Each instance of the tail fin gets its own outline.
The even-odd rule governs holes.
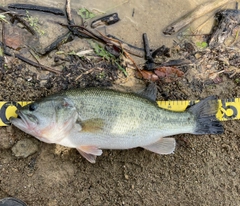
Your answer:
[[[216,117],[216,114],[218,110],[218,102],[215,96],[211,96],[204,99],[198,103],[192,106],[188,109],[188,112],[192,113],[195,117],[197,122],[194,134],[219,134],[223,133],[224,130],[222,125]]]

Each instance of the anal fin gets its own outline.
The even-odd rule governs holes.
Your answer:
[[[143,148],[158,154],[170,154],[174,152],[176,146],[176,142],[174,138],[161,138],[160,140],[154,143],[143,147]]]

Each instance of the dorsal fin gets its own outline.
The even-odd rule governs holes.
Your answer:
[[[152,83],[152,82],[148,84],[147,87],[139,94],[142,96],[153,101],[156,101],[157,95],[157,88],[155,84],[156,83]]]

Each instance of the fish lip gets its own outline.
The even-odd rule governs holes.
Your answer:
[[[16,111],[17,117],[10,117],[10,119],[9,119],[11,123],[15,125],[16,123],[17,125],[17,122],[28,126],[28,123],[25,116],[24,115],[21,111],[18,110]]]
[[[26,125],[30,126],[30,122],[35,124],[37,125],[39,124],[39,120],[38,119],[35,115],[31,114],[25,114],[19,110],[17,113],[20,118]]]
[[[26,116],[19,110],[16,112],[18,116],[17,119],[21,119],[22,120],[24,124],[28,125],[28,122]]]
[[[37,124],[38,124],[38,119],[33,115],[24,114],[24,113],[19,110],[16,111],[17,116],[16,118],[12,117],[10,119],[11,123],[15,124],[16,123],[17,123],[16,121],[21,122],[21,124],[27,126],[25,127],[29,127],[30,126],[30,122],[34,122],[32,121],[30,121],[29,118],[32,117],[30,118],[35,120],[34,123]],[[15,120],[15,123],[14,122]]]

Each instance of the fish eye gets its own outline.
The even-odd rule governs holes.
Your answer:
[[[29,105],[29,111],[35,111],[37,108],[37,104],[35,103],[33,103]]]

